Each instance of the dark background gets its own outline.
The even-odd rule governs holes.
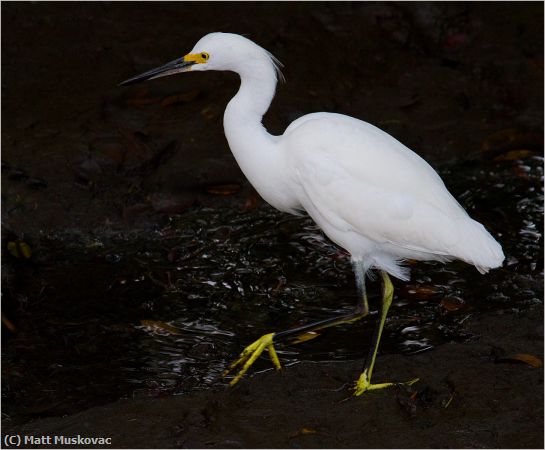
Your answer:
[[[234,3],[26,3],[2,3],[2,150],[3,432],[111,436],[118,447],[370,447],[381,448],[458,447],[543,448],[543,252],[542,244],[543,64],[543,6],[542,2]],[[293,326],[294,309],[302,320],[352,303],[353,287],[348,260],[334,250],[303,244],[301,228],[310,224],[275,216],[257,196],[236,165],[223,134],[222,112],[239,85],[235,73],[188,73],[125,88],[116,85],[123,80],[186,54],[202,36],[215,30],[243,34],[274,54],[284,65],[285,80],[263,122],[272,133],[280,135],[290,122],[308,112],[327,111],[349,114],[381,127],[429,161],[468,211],[499,238],[507,254],[506,266],[484,277],[463,265],[415,266],[413,284],[396,283],[396,297],[377,365],[377,377],[422,377],[414,391],[389,390],[344,402],[361,363],[338,349],[366,346],[371,331],[330,334],[328,354],[339,360],[310,362],[313,345],[303,346],[283,375],[258,373],[228,392],[220,383],[193,390],[190,377],[167,373],[182,385],[165,388],[153,370],[148,374],[154,385],[138,395],[131,382],[160,360],[162,350],[184,352],[139,328],[142,318],[175,322],[186,314],[216,320],[224,341],[192,331],[207,345],[191,347],[195,361],[220,372],[245,341],[282,323]],[[205,290],[201,281],[218,273],[212,261],[189,273],[184,289],[173,292],[151,281],[151,274],[173,281],[169,270],[176,264],[188,268],[212,242],[212,256],[234,264],[254,254],[255,275],[251,298],[240,298],[227,289]],[[427,352],[405,355],[394,346],[405,339],[399,332],[408,322],[439,336]],[[175,235],[213,216],[202,241],[173,245],[164,229]],[[256,246],[240,244],[246,238],[253,243],[253,217],[268,230]],[[277,252],[285,240],[294,241],[307,253]],[[107,247],[112,235],[123,242],[123,249]],[[152,243],[129,235],[136,231],[154,237]],[[197,302],[188,298],[199,289],[204,300]],[[321,272],[323,266],[342,268],[337,273]],[[24,255],[24,244],[32,250],[32,256]],[[197,255],[185,262],[186,251]],[[278,308],[283,299],[290,307]]]
[[[10,3],[2,6],[2,136],[3,150],[2,211],[4,224],[19,232],[71,227],[86,229],[111,225],[134,228],[142,217],[182,211],[190,205],[219,201],[205,191],[208,185],[236,182],[247,187],[222,134],[222,112],[239,85],[235,73],[184,74],[128,88],[117,87],[117,82],[186,54],[200,37],[213,30],[245,34],[283,61],[286,83],[279,86],[277,96],[264,121],[270,131],[279,135],[293,119],[312,111],[332,111],[352,115],[385,129],[436,166],[449,161],[483,157],[483,143],[489,135],[508,128],[541,131],[543,119],[542,76],[542,5],[538,3],[216,3],[141,3]],[[245,188],[233,201],[244,202]],[[528,146],[535,142],[516,142]]]

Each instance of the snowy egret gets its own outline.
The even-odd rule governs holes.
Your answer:
[[[448,191],[438,174],[420,157],[391,136],[373,125],[345,115],[323,112],[306,115],[294,121],[281,136],[270,135],[262,124],[262,117],[268,109],[274,96],[281,65],[271,54],[247,38],[234,34],[215,32],[200,38],[190,54],[120,83],[125,85],[186,71],[222,70],[237,72],[241,80],[240,88],[227,106],[224,115],[224,131],[232,152],[244,174],[263,198],[276,209],[293,214],[307,213],[331,240],[350,252],[358,291],[358,302],[354,312],[285,331],[266,334],[244,349],[240,356],[226,372],[240,367],[231,384],[236,384],[266,348],[276,369],[282,368],[273,344],[283,341],[301,342],[309,338],[311,332],[360,319],[369,312],[364,278],[369,269],[380,270],[383,286],[383,295],[372,343],[361,374],[355,385],[355,395],[397,384],[410,384],[416,382],[371,384],[371,377],[383,328],[393,296],[393,288],[389,274],[404,281],[409,279],[409,269],[402,264],[405,259],[447,261],[459,259],[473,265],[482,273],[500,266],[504,259],[501,246],[480,223],[474,221]]]

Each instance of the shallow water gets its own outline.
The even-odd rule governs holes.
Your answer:
[[[23,316],[18,334],[8,337],[3,356],[3,382],[4,411],[15,420],[74,412],[87,407],[125,397],[172,395],[225,382],[219,375],[244,347],[265,332],[277,331],[350,311],[355,302],[354,280],[347,255],[326,240],[310,219],[282,214],[265,205],[250,212],[220,209],[196,209],[171,219],[161,229],[125,235],[97,230],[94,236],[71,233],[44,236],[30,243],[34,251],[33,263],[17,262],[6,295]],[[442,175],[449,189],[475,219],[485,223],[502,244],[507,258],[503,267],[483,277],[472,267],[460,262],[447,264],[421,263],[412,266],[412,282],[395,282],[396,294],[380,349],[382,353],[418,353],[448,342],[478,338],[464,330],[463,322],[472,315],[491,310],[516,313],[542,304],[543,252],[543,158],[531,156],[523,160],[471,163],[443,168]],[[279,348],[279,355],[285,366],[304,360],[350,360],[364,358],[371,339],[380,288],[377,282],[369,281],[371,315],[360,322],[328,330],[319,338],[303,344]],[[263,357],[251,371],[270,370],[271,364]]]

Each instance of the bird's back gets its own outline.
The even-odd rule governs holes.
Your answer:
[[[378,259],[374,265],[384,264],[395,266],[397,260],[405,258],[447,260],[457,258],[475,265],[481,271],[500,265],[503,260],[501,247],[480,224],[471,219],[446,188],[440,177],[423,159],[385,132],[363,121],[339,114],[318,113],[305,116],[292,123],[282,138],[293,180],[299,187],[297,194],[303,206],[333,240],[344,247],[356,258]],[[390,270],[393,275],[404,278],[402,272],[394,273]]]

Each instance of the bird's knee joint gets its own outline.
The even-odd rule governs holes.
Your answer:
[[[386,273],[384,273],[383,276],[383,294],[385,299],[388,298],[392,299],[394,290],[393,284],[392,284],[390,279]]]

